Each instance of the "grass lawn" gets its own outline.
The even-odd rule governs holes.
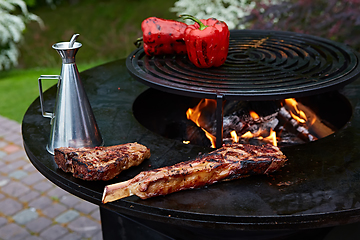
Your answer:
[[[35,98],[39,96],[39,91],[37,85],[37,78],[42,74],[59,74],[59,71],[56,71],[56,69],[32,69],[28,70],[24,70],[12,71],[4,73],[0,73],[0,93],[1,91],[0,100],[0,115],[11,119],[21,123],[24,114],[29,105],[33,102]],[[44,81],[43,88],[47,88],[54,84],[54,82]]]
[[[127,57],[135,48],[133,42],[142,34],[141,23],[146,17],[154,16],[169,19],[177,19],[175,13],[170,12],[169,8],[173,6],[175,0],[124,0],[120,1],[114,0],[99,1],[95,0],[87,0],[72,4],[68,1],[62,1],[55,9],[48,6],[40,6],[29,10],[41,18],[45,24],[45,28],[41,30],[38,23],[33,22],[28,25],[24,35],[24,43],[21,48],[21,55],[18,68],[7,71],[0,72],[0,115],[14,120],[20,123],[27,108],[39,95],[38,84],[37,80],[40,75],[59,74],[61,69],[61,58],[51,46],[55,43],[69,40],[74,33],[79,33],[80,35],[77,41],[82,42],[82,46],[76,56],[76,62],[80,72],[98,64]],[[43,80],[43,90],[57,83],[51,80]]]
[[[119,1],[115,0],[87,0],[71,5],[68,1],[64,1],[54,9],[44,6],[31,10],[35,14],[41,17],[45,24],[45,28],[41,30],[38,23],[32,22],[25,33],[25,44],[21,47],[22,55],[20,60],[21,66],[28,68],[35,67],[57,67],[59,57],[55,50],[51,49],[52,44],[63,41],[69,41],[74,32],[80,34],[77,40],[83,44],[76,57],[77,64],[97,62],[100,60],[109,61],[126,57],[136,48],[133,43],[138,37],[142,36],[141,23],[146,17],[155,16],[168,19],[177,19],[176,14],[168,11],[174,4],[175,0],[123,0]]]
[[[29,106],[39,95],[38,82],[38,78],[42,75],[56,75],[60,74],[60,68],[36,68],[32,69],[16,70],[5,72],[0,72],[0,115],[16,121],[21,123],[24,114]],[[43,90],[44,91],[58,82],[52,80],[42,80]],[[79,71],[83,71],[93,66],[90,64],[85,65],[79,65],[78,67]]]

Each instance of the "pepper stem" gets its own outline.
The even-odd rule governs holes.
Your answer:
[[[143,42],[143,37],[139,37],[139,39],[138,37],[134,43],[134,44],[138,49],[140,47],[142,42]]]
[[[204,25],[200,20],[193,16],[188,14],[185,14],[178,16],[184,19],[189,19],[194,21],[199,24],[200,27],[199,30],[203,30],[207,27],[209,26]]]

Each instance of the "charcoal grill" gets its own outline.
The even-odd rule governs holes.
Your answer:
[[[276,100],[291,97],[303,97],[336,90],[357,79],[360,71],[359,63],[360,55],[352,49],[342,44],[321,38],[303,34],[295,34],[290,32],[237,30],[231,32],[228,57],[224,65],[218,68],[200,69],[191,63],[186,56],[171,56],[151,57],[147,56],[142,48],[135,50],[127,59],[126,65],[131,75],[143,83],[152,88],[171,93],[187,96],[213,99],[217,99],[217,114],[216,146],[221,147],[223,136],[223,103],[226,99],[247,100]]]
[[[206,188],[184,191],[166,196],[143,200],[134,196],[103,205],[101,199],[104,185],[126,180],[133,177],[141,171],[173,164],[193,158],[212,149],[193,145],[185,145],[179,141],[162,137],[146,128],[136,121],[132,112],[132,107],[136,98],[150,86],[163,91],[167,89],[172,93],[199,96],[201,91],[180,90],[177,84],[170,83],[171,87],[147,81],[135,75],[136,80],[130,75],[141,74],[151,75],[144,67],[149,59],[150,69],[155,69],[153,62],[166,63],[164,59],[136,57],[141,48],[128,58],[108,63],[80,73],[106,146],[136,141],[149,147],[152,153],[152,157],[139,166],[125,171],[115,179],[108,182],[89,182],[76,179],[57,168],[52,155],[47,153],[46,146],[50,130],[49,122],[41,116],[40,100],[36,99],[29,107],[22,122],[22,131],[25,150],[30,160],[37,169],[53,183],[75,195],[100,206],[105,240],[113,235],[130,237],[136,235],[136,239],[214,239],[218,238],[237,239],[240,235],[245,239],[263,239],[295,234],[294,240],[300,233],[321,229],[327,229],[339,225],[360,222],[360,130],[360,82],[356,80],[359,74],[358,55],[346,46],[322,39],[303,35],[277,32],[251,31],[231,32],[241,37],[244,32],[248,42],[258,42],[246,51],[241,50],[231,57],[253,69],[271,68],[272,64],[283,61],[289,71],[281,76],[296,78],[296,64],[303,66],[303,76],[313,79],[306,83],[308,87],[292,91],[294,95],[301,96],[316,94],[341,88],[339,93],[347,98],[352,107],[353,114],[347,125],[334,134],[311,143],[287,147],[282,150],[289,159],[288,164],[273,176],[257,176],[234,181],[215,184]],[[45,109],[53,109],[55,102],[56,85],[44,92]],[[279,44],[289,45],[288,40],[297,47],[286,47],[290,50],[272,51],[275,47],[263,47],[272,39],[276,39]],[[324,76],[328,74],[333,81],[319,80],[316,86],[315,74],[305,75],[307,66],[311,66],[318,75]],[[135,61],[137,59],[137,70],[129,75],[127,63]],[[200,97],[219,98],[215,89],[212,93],[206,92]],[[254,94],[266,98],[270,96],[263,88]],[[221,101],[236,96],[223,91]],[[282,59],[291,52],[297,52],[297,57]],[[185,58],[171,58],[172,62],[185,62]],[[276,98],[288,97],[282,91],[278,91]],[[232,68],[232,59],[223,68]],[[273,65],[274,72],[279,69]],[[237,72],[239,67],[233,67]],[[279,45],[276,49],[284,48]],[[336,53],[342,54],[338,58]],[[259,56],[257,63],[255,56]],[[247,96],[239,94],[241,98]],[[331,57],[335,63],[331,63]],[[308,64],[304,63],[308,59]]]

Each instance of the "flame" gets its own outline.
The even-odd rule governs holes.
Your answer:
[[[296,102],[296,100],[294,99],[287,99],[285,100],[285,104],[284,106],[288,112],[293,112],[292,117],[295,119],[297,119],[293,114],[306,121],[301,121],[297,120],[307,131],[317,138],[321,138],[329,135],[333,133],[334,131],[335,130],[325,124],[319,119],[317,115],[312,109],[305,105],[300,102]]]
[[[247,132],[240,137],[243,138],[252,138],[256,136],[249,131]]]
[[[277,146],[276,132],[271,129],[270,130],[270,134],[268,136],[264,137],[262,136],[264,133],[264,131],[258,130],[257,132],[253,133],[249,131],[248,130],[245,134],[241,135],[241,138],[254,138],[256,139],[265,141],[270,143],[274,145],[275,146]]]
[[[211,99],[202,99],[199,103],[198,105],[193,108],[189,108],[186,113],[187,119],[191,120],[199,127],[205,132],[205,134],[210,141],[212,145],[211,147],[214,148],[216,147],[216,137],[214,136],[203,128],[201,125],[201,118],[202,112],[204,109],[205,108],[213,105],[216,104],[216,101]]]
[[[297,122],[301,124],[306,125],[307,129],[310,129],[315,123],[315,122],[319,121],[315,113],[310,109],[304,105],[300,103],[298,103],[295,99],[291,98],[289,99],[285,99],[285,107],[287,107],[291,115]]]
[[[210,141],[211,143],[211,148],[216,148],[216,137],[211,134],[203,128],[201,128],[205,133],[205,134]]]
[[[212,149],[216,147],[216,137],[206,130],[206,116],[209,111],[213,111],[216,107],[216,100],[210,99],[203,99],[193,108],[189,108],[186,113],[187,118],[195,123],[199,127],[203,130],[207,138],[210,140]],[[288,111],[295,120],[302,125],[306,125],[309,129],[316,120],[316,115],[309,112],[305,106],[298,102],[293,98],[289,98],[284,100],[284,105]],[[277,147],[277,136],[276,132],[272,129],[268,130],[264,129],[260,129],[257,133],[253,133],[249,131],[244,134],[240,136],[242,138],[254,138],[259,140],[268,142]],[[230,133],[233,142],[239,142],[239,137],[235,130]],[[259,115],[254,111],[249,111],[249,114],[255,121],[260,119]]]
[[[264,138],[265,141],[270,142],[275,146],[277,146],[276,132],[271,129],[270,130],[270,135],[268,137]]]
[[[293,118],[300,123],[306,123],[308,119],[304,111],[298,109],[298,105],[297,101],[293,98],[288,98],[290,99],[285,99],[285,104],[289,105],[293,109],[291,109],[290,113]]]
[[[235,130],[234,130],[230,132],[230,134],[234,143],[235,141],[237,143],[239,140],[239,138]]]
[[[202,99],[199,103],[198,105],[193,108],[189,108],[186,113],[188,119],[193,121],[193,122],[197,124],[197,126],[201,127],[200,119],[202,114],[202,112],[205,108],[214,104],[215,103],[216,105],[216,101],[215,100],[207,99]]]
[[[248,139],[253,138],[271,143],[272,144],[275,146],[277,146],[276,132],[271,129],[270,130],[270,134],[268,130],[263,129],[259,129],[257,132],[253,133],[250,131],[248,131],[242,135],[241,134],[241,138],[246,138]],[[251,117],[255,120],[259,119],[260,118],[258,114],[255,112],[251,110],[250,109],[249,113]],[[233,134],[231,131],[232,138],[235,139],[233,136]]]
[[[259,115],[255,112],[250,110],[249,113],[251,117],[255,120],[259,119]]]

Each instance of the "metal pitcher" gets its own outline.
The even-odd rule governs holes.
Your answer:
[[[75,55],[82,44],[76,41],[78,34],[74,34],[69,42],[58,42],[51,47],[58,52],[62,59],[61,75],[41,75],[38,80],[39,86],[41,111],[43,116],[51,119],[51,131],[49,141],[46,148],[49,153],[54,154],[54,149],[61,147],[93,147],[103,145],[103,141],[90,104],[81,80],[79,74],[75,61]],[[54,113],[45,112],[44,107],[44,103],[42,87],[42,79],[58,79],[55,107]]]

